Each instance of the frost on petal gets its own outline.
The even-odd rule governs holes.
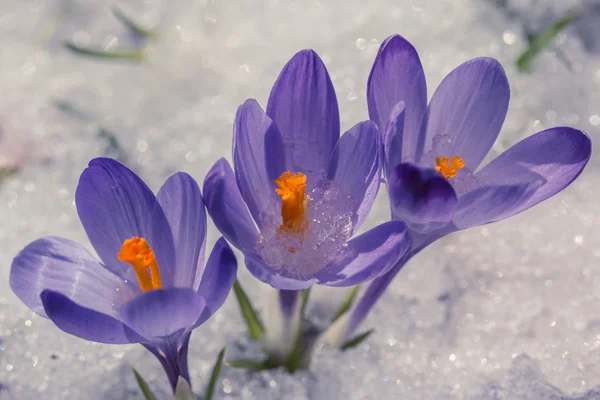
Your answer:
[[[453,141],[451,137],[447,135],[437,135],[432,140],[432,149],[421,157],[420,164],[428,167],[435,168],[440,165],[439,159],[443,157],[448,159],[451,164],[454,157],[464,158],[464,154],[458,154],[454,149]],[[457,171],[456,175],[448,180],[458,196],[462,195],[482,186],[482,182],[478,181],[471,166],[465,164]]]
[[[334,260],[342,256],[348,251],[347,242],[351,235],[356,204],[349,194],[342,189],[334,185],[333,181],[321,180],[312,191],[307,194],[305,201],[305,216],[304,225],[296,229],[288,229],[282,222],[282,215],[263,214],[261,226],[264,226],[257,240],[258,252],[266,265],[287,277],[300,278],[310,277]]]

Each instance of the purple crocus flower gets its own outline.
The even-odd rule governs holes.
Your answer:
[[[508,81],[501,65],[492,58],[477,58],[460,65],[445,78],[435,92],[428,105],[425,77],[417,52],[411,44],[398,34],[384,40],[375,60],[368,82],[367,95],[370,118],[379,125],[384,144],[384,170],[391,207],[392,219],[405,221],[412,246],[389,272],[373,281],[361,299],[342,323],[346,324],[341,341],[348,338],[385,290],[394,277],[411,257],[436,240],[453,232],[505,219],[526,210],[566,188],[583,170],[591,154],[591,142],[586,134],[573,128],[561,127],[548,129],[524,139],[484,166],[478,168],[497,138],[507,112],[510,94]]]
[[[82,174],[76,192],[77,211],[89,239],[101,261],[92,256],[81,244],[59,237],[45,237],[32,242],[21,251],[13,261],[10,274],[10,285],[15,294],[34,312],[50,319],[63,331],[90,341],[115,344],[140,343],[160,359],[174,391],[179,375],[189,381],[187,353],[191,332],[210,317],[224,302],[235,279],[237,264],[232,251],[223,238],[216,242],[205,267],[206,215],[200,190],[195,180],[185,173],[177,173],[167,180],[156,196],[136,174],[114,159],[98,158],[91,161]]]
[[[372,279],[386,272],[408,248],[404,222],[390,221],[357,236],[353,237],[365,219],[378,192],[381,171],[380,154],[381,145],[376,125],[370,121],[358,123],[340,137],[340,122],[336,95],[329,75],[322,61],[313,50],[304,50],[293,56],[283,69],[272,89],[265,113],[254,99],[247,100],[238,110],[234,126],[233,152],[234,172],[226,160],[220,159],[207,174],[204,184],[204,193],[208,212],[225,238],[244,253],[246,265],[254,276],[277,289],[296,292],[316,284],[332,286],[350,286]],[[281,293],[282,311],[292,310],[296,298],[294,293]]]

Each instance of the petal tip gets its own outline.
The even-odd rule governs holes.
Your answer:
[[[126,165],[115,159],[107,157],[97,157],[92,159],[91,159],[88,164],[88,168],[101,167],[105,166],[106,165],[120,167],[124,167],[129,169]]]
[[[210,194],[210,189],[214,187],[215,184],[219,184],[225,178],[229,175],[233,175],[233,170],[227,159],[222,157],[216,161],[207,173],[204,179],[202,191],[203,196],[205,201],[207,201],[207,198]]]
[[[565,136],[579,147],[584,159],[588,159],[588,161],[591,156],[592,148],[592,141],[588,134],[584,131],[575,128],[569,127],[557,127],[553,129],[560,129]]]
[[[228,160],[224,157],[220,157],[215,163],[211,169],[210,172],[216,172],[214,173],[224,174],[227,170],[231,170],[231,167]]]
[[[387,37],[382,43],[379,50],[393,51],[404,50],[413,52],[417,53],[415,47],[405,38],[397,33]]]
[[[256,106],[260,107],[259,103],[256,99],[252,98],[249,98],[244,101],[244,102],[240,107],[240,108],[244,106]]]
[[[172,179],[176,179],[174,178],[181,179],[196,182],[194,178],[189,174],[185,172],[181,171],[178,171],[170,176],[167,180]]]
[[[218,245],[218,247],[222,254],[222,259],[225,260],[230,261],[237,266],[237,260],[233,251],[229,244],[223,236],[221,236],[216,242],[214,246],[216,249]]]
[[[320,58],[318,54],[315,50],[311,49],[305,49],[298,51],[294,56],[294,57],[298,56],[312,58],[316,58],[320,60]]]
[[[321,68],[326,69],[325,65],[321,58],[315,50],[311,49],[303,49],[294,54],[286,64],[282,70],[280,77],[286,71],[291,69],[293,70],[297,68],[304,69],[311,67],[314,68],[316,67],[320,69]]]
[[[501,83],[508,87],[509,87],[508,79],[504,68],[500,62],[496,59],[491,57],[479,57],[471,59],[463,64],[465,66],[470,66],[480,68],[484,68],[495,74],[494,78],[499,79]]]

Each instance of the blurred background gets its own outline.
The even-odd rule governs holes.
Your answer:
[[[29,311],[8,289],[11,259],[29,242],[43,235],[57,235],[88,243],[74,207],[74,192],[80,174],[91,158],[104,155],[118,158],[142,176],[155,191],[171,173],[184,170],[200,181],[218,157],[230,157],[232,124],[236,109],[247,98],[255,98],[264,106],[273,81],[287,60],[302,48],[315,48],[327,65],[337,92],[343,130],[368,117],[365,93],[368,74],[379,45],[387,36],[398,32],[414,44],[422,58],[430,96],[443,77],[461,63],[477,56],[494,56],[504,65],[512,88],[509,114],[491,154],[498,154],[516,142],[547,127],[567,125],[586,131],[595,142],[600,139],[600,2],[589,0],[317,0],[119,0],[4,0],[0,2],[0,390],[0,399],[142,399],[130,368],[135,365],[158,394],[169,395],[168,383],[158,362],[140,346],[114,346],[94,344],[69,336]],[[600,399],[600,213],[599,162],[594,155],[583,175],[567,191],[510,220],[451,235],[421,253],[407,265],[362,327],[376,330],[362,345],[344,354],[327,348],[317,350],[311,369],[291,375],[281,369],[256,373],[224,368],[217,387],[218,399]],[[190,359],[192,382],[198,393],[207,380],[217,352],[227,344],[227,359],[255,356],[261,352],[249,339],[232,295],[223,308],[191,336]],[[328,319],[346,292],[332,289],[313,293],[308,313],[317,324]],[[265,287],[248,274],[240,260],[240,280],[258,305]],[[369,219],[371,226],[389,218],[383,189]],[[219,237],[211,224],[209,246]]]

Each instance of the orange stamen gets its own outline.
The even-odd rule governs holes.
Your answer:
[[[162,288],[162,284],[159,267],[156,259],[154,253],[145,239],[134,236],[124,241],[117,258],[121,261],[130,263],[133,267],[137,276],[140,287],[143,292]]]
[[[447,179],[454,178],[459,170],[465,167],[465,162],[461,157],[457,156],[453,156],[451,159],[447,157],[436,157],[436,165],[435,169],[440,173]]]
[[[280,228],[296,232],[303,232],[307,227],[307,223],[304,216],[305,212],[305,202],[307,198],[305,194],[306,190],[306,183],[307,179],[305,175],[301,173],[294,174],[289,171],[285,171],[275,182],[278,187],[275,191],[282,199],[281,213],[283,222]]]

